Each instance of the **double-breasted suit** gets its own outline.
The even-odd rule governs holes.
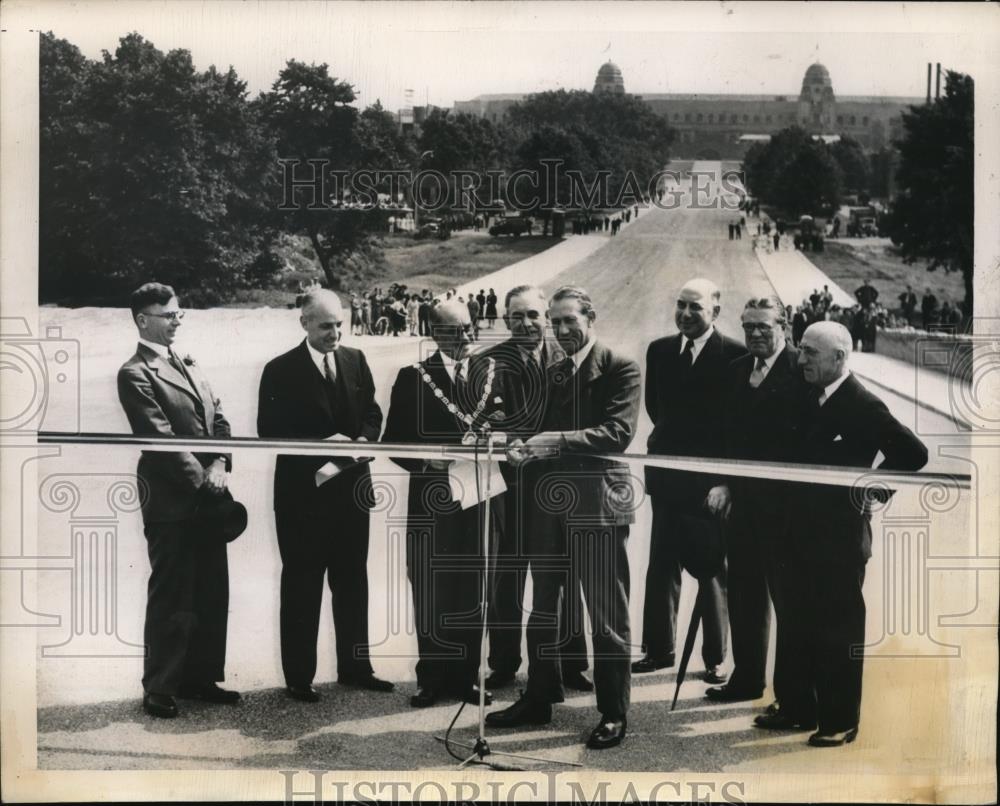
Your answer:
[[[747,352],[744,346],[713,329],[691,366],[687,366],[682,359],[685,337],[679,334],[655,340],[649,345],[646,358],[645,409],[654,426],[647,443],[649,453],[701,457],[725,457],[726,380],[729,363]],[[704,503],[708,491],[720,481],[710,474],[688,473],[647,467],[645,477],[653,511],[649,566],[647,571],[643,617],[643,643],[647,655],[660,661],[673,658],[676,640],[676,623],[681,584],[681,542],[690,537],[683,533],[685,518],[709,518]],[[702,587],[703,659],[707,667],[719,666],[726,657],[727,625],[724,572],[713,578],[700,580]]]
[[[773,689],[780,702],[786,672],[785,603],[781,586],[781,570],[787,562],[788,543],[794,523],[788,503],[796,487],[785,482],[746,477],[729,477],[725,482],[731,490],[732,504],[727,531],[727,595],[733,654],[735,665],[728,684],[734,690],[759,695],[766,685],[766,665],[770,631],[769,595],[777,618],[777,639]],[[801,437],[803,413],[809,387],[797,365],[799,351],[787,344],[777,356],[762,382],[755,388],[749,383],[757,359],[748,354],[730,363],[727,392],[726,451],[729,458],[752,461],[794,462],[797,443]]]
[[[541,431],[559,434],[557,458],[531,460],[538,465],[535,487],[536,504],[530,541],[533,584],[533,607],[528,623],[529,676],[526,696],[545,702],[561,702],[563,694],[557,650],[566,641],[560,630],[561,600],[572,587],[581,586],[591,621],[594,656],[594,680],[598,709],[607,718],[624,718],[629,706],[631,640],[628,607],[630,581],[626,542],[636,507],[631,475],[626,465],[583,455],[587,453],[621,453],[627,449],[635,433],[641,397],[641,373],[636,362],[616,354],[596,340],[577,369],[570,358],[549,368],[549,394]]]
[[[280,454],[275,461],[274,504],[278,544],[282,560],[280,618],[282,666],[288,686],[308,687],[316,673],[316,651],[324,577],[331,588],[338,677],[343,682],[367,677],[373,672],[369,658],[367,560],[369,541],[369,512],[372,502],[370,473],[366,464],[353,464],[350,458]],[[261,438],[325,439],[334,435],[377,442],[383,415],[376,401],[373,378],[362,351],[341,344],[333,353],[337,376],[332,384],[318,369],[305,340],[296,347],[266,364],[260,381],[257,430]],[[344,469],[318,487],[315,475],[328,461]]]
[[[791,500],[796,531],[788,546],[789,572],[788,612],[793,615],[788,657],[795,662],[781,696],[782,711],[802,722],[817,721],[820,734],[838,733],[857,727],[860,711],[866,612],[862,589],[866,563],[871,554],[870,500],[851,487],[799,483]],[[913,433],[894,418],[883,403],[850,375],[820,406],[818,394],[810,396],[802,436],[798,443],[797,462],[869,469],[880,451],[884,457],[879,469],[912,471],[922,469],[929,457],[925,446]],[[874,497],[887,498],[884,492],[873,492]]]
[[[225,538],[213,532],[199,513],[199,504],[209,493],[203,489],[209,465],[221,457],[229,471],[232,458],[226,453],[143,452],[136,469],[142,491],[142,514],[152,572],[149,580],[144,633],[146,648],[143,681],[145,691],[172,696],[185,686],[196,687],[223,680],[228,612],[228,570]],[[199,366],[191,359],[170,358],[167,346],[160,351],[140,342],[134,355],[118,370],[117,383],[119,399],[134,434],[152,436],[206,437],[227,438],[231,427]]]
[[[481,628],[480,600],[483,581],[482,531],[483,521],[482,503],[463,510],[451,495],[448,470],[431,467],[424,459],[392,459],[409,472],[406,547],[407,570],[412,590],[419,657],[415,668],[419,688],[463,697],[474,685],[479,664]],[[470,426],[447,408],[448,402],[470,417],[484,404],[472,427],[478,431],[491,414],[503,409],[502,391],[497,388],[486,389],[490,362],[471,358],[467,384],[461,391],[447,370],[439,350],[423,362],[400,369],[393,387],[382,441],[392,443],[417,443],[460,444]],[[504,503],[501,496],[493,496],[490,509],[493,535],[502,532]]]

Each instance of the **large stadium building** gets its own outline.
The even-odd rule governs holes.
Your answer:
[[[910,106],[925,103],[923,98],[868,96],[836,96],[828,70],[817,62],[807,68],[798,95],[686,94],[682,93],[646,94],[639,96],[656,112],[665,117],[677,134],[673,148],[674,156],[681,158],[737,159],[742,157],[750,143],[761,140],[782,129],[797,124],[814,134],[829,136],[848,135],[857,140],[869,151],[876,151],[902,135],[902,115]],[[501,121],[511,106],[528,96],[521,94],[487,94],[465,101],[456,101],[453,110],[487,118],[495,122]],[[616,64],[608,62],[599,68],[593,92],[625,93],[624,77]]]

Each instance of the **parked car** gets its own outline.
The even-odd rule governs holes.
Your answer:
[[[509,217],[500,220],[489,228],[489,235],[496,237],[502,235],[510,235],[516,238],[523,234],[531,234],[532,222],[530,218],[513,217]]]

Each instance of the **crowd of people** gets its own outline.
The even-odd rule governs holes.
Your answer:
[[[454,287],[437,296],[425,288],[418,292],[410,291],[405,284],[392,283],[386,290],[376,287],[367,292],[349,292],[350,304],[350,332],[353,336],[376,335],[397,336],[404,334],[411,336],[430,336],[430,310],[437,302],[455,299],[466,305],[472,321],[474,340],[482,328],[493,329],[496,323],[498,298],[493,288],[487,291],[481,288],[477,294],[460,294]],[[305,290],[299,297],[299,304],[310,293]],[[319,289],[318,285],[311,290]]]
[[[591,749],[614,747],[626,737],[632,676],[674,666],[682,567],[696,577],[705,633],[702,650],[711,701],[731,703],[759,699],[765,688],[771,600],[776,614],[775,702],[753,721],[762,730],[813,731],[808,744],[827,748],[854,741],[859,726],[863,659],[852,652],[865,641],[864,572],[871,553],[870,502],[844,486],[711,475],[711,459],[803,465],[799,482],[808,480],[809,465],[870,467],[880,452],[885,470],[919,470],[927,460],[927,449],[849,371],[852,337],[842,324],[820,320],[807,326],[796,347],[785,341],[786,310],[775,297],[752,298],[742,305],[742,340],[727,339],[716,328],[722,294],[712,282],[696,277],[674,295],[676,334],[654,340],[645,354],[645,395],[640,363],[606,346],[598,334],[596,304],[582,287],[563,286],[550,295],[528,284],[508,290],[504,302],[505,339],[473,352],[473,301],[495,321],[497,300],[492,290],[468,301],[451,292],[428,306],[430,357],[398,369],[384,423],[365,354],[341,342],[346,315],[336,293],[312,288],[301,299],[302,341],[267,363],[259,383],[257,430],[261,438],[335,440],[362,443],[468,445],[502,432],[504,492],[489,501],[494,575],[484,582],[481,568],[485,498],[467,464],[443,457],[392,459],[410,473],[405,551],[417,639],[417,689],[409,704],[419,709],[449,698],[478,703],[482,585],[489,591],[489,689],[509,687],[522,666],[522,629],[527,633],[527,687],[514,705],[487,715],[487,724],[501,728],[548,724],[567,687],[595,693],[600,719],[586,742]],[[228,453],[144,452],[137,471],[148,493],[141,504],[151,566],[145,627],[144,709],[157,718],[177,715],[177,697],[234,705],[241,695],[218,685],[224,679],[228,586],[226,543],[248,526],[228,490],[233,463]],[[322,699],[313,684],[323,584],[331,586],[339,684],[388,693],[395,685],[376,676],[369,650],[367,558],[373,483],[367,460],[295,453],[290,447],[275,461],[274,522],[281,559],[280,650],[288,697],[311,704]],[[184,314],[171,287],[151,282],[132,294],[131,309],[140,344],[118,373],[119,399],[135,434],[226,439],[231,432],[220,403],[195,359],[171,349]],[[632,662],[627,541],[640,496],[631,495],[629,466],[607,457],[629,449],[643,404],[652,424],[645,484],[653,510],[642,630],[643,658]],[[705,459],[704,473],[657,469],[658,454]],[[528,570],[534,587],[526,627],[522,618]],[[589,614],[593,654],[588,656],[583,609]],[[735,669],[724,673],[730,636]]]
[[[874,353],[878,331],[888,329],[915,329],[918,323],[927,331],[946,330],[954,333],[960,328],[963,318],[961,308],[946,301],[939,309],[936,297],[928,287],[921,302],[920,318],[916,316],[917,296],[909,285],[898,297],[900,304],[897,309],[889,310],[879,299],[879,291],[866,278],[854,293],[856,302],[853,306],[847,307],[836,304],[828,286],[824,284],[822,292],[816,289],[793,310],[789,305],[786,312],[790,325],[788,334],[794,346],[798,344],[809,325],[819,321],[832,321],[843,325],[851,335],[856,350]]]

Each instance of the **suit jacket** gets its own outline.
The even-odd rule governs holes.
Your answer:
[[[438,443],[460,445],[469,427],[449,410],[414,366],[408,365],[400,369],[393,387],[382,441],[393,443]],[[448,482],[448,471],[428,468],[423,459],[392,458],[394,462],[410,472],[408,514],[409,518],[429,518],[439,514],[456,514],[461,511],[457,503],[452,503],[449,495],[444,495]],[[467,399],[458,401],[454,384],[445,368],[440,352],[436,352],[419,365],[429,376],[442,395],[471,415],[485,390],[486,367],[489,363],[475,355],[470,361],[470,385]],[[493,388],[488,396],[485,408],[473,424],[478,430],[489,416],[503,409],[502,389]],[[496,518],[501,507],[490,507]]]
[[[641,377],[639,366],[635,361],[616,354],[597,341],[579,368],[571,375],[558,365],[549,368],[550,380],[549,394],[542,430],[561,433],[559,458],[541,461],[538,497],[544,500],[546,496],[571,519],[593,524],[622,525],[634,522],[634,501],[628,467],[620,463],[580,455],[586,453],[618,453],[626,451],[635,434],[640,405]],[[569,483],[577,495],[574,501],[565,500],[554,485]]]
[[[363,436],[369,441],[377,441],[382,423],[382,413],[374,398],[375,390],[373,378],[362,351],[341,344],[334,353],[338,386],[343,385],[345,408],[340,419],[335,419],[326,390],[324,377],[319,373],[304,339],[299,345],[269,362],[265,367],[260,381],[257,426],[258,436],[268,438],[324,439],[338,433],[353,439]],[[366,473],[367,469],[349,470],[316,489],[315,472],[329,461],[343,466],[343,457],[299,456],[282,454],[277,457],[274,482],[274,509],[315,504],[319,489],[326,492],[355,485],[360,473]]]
[[[822,406],[807,409],[807,419],[798,449],[798,461],[805,463],[864,468],[870,468],[879,451],[885,458],[878,468],[886,470],[917,471],[927,463],[928,455],[926,447],[912,432],[893,417],[883,402],[866,390],[851,374]],[[809,484],[800,486],[801,490],[793,499],[800,531],[797,540],[799,550],[820,562],[865,562],[871,555],[870,500],[847,487]]]
[[[804,413],[809,389],[797,364],[799,351],[787,343],[758,389],[751,388],[749,381],[756,359],[748,354],[732,362],[728,369],[726,398],[728,407],[725,432],[727,457],[734,459],[774,462],[791,462],[796,460],[796,445],[801,437]],[[758,479],[750,477],[729,477],[726,481],[733,494],[733,521],[738,522],[742,513],[752,507],[758,512],[767,512],[776,531],[784,531],[790,521],[786,497],[789,493],[789,485],[784,482]]]
[[[722,335],[716,329],[705,344],[689,371],[680,364],[682,336],[678,334],[653,341],[647,349],[645,399],[646,411],[654,426],[648,440],[648,453],[703,457],[726,457],[725,424],[728,404],[725,398],[728,366],[735,359],[748,353],[743,345]],[[709,474],[694,474],[651,468],[646,468],[646,491],[690,511],[699,511],[707,492],[719,479]]]
[[[185,364],[186,375],[149,347],[140,343],[135,354],[118,370],[117,383],[119,399],[134,434],[152,436],[204,437],[229,438],[231,431],[219,401],[196,363]],[[147,487],[142,509],[144,523],[174,522],[188,519],[194,515],[207,467],[219,457],[225,460],[227,470],[231,470],[231,455],[216,452],[143,452],[138,462],[137,475]]]

